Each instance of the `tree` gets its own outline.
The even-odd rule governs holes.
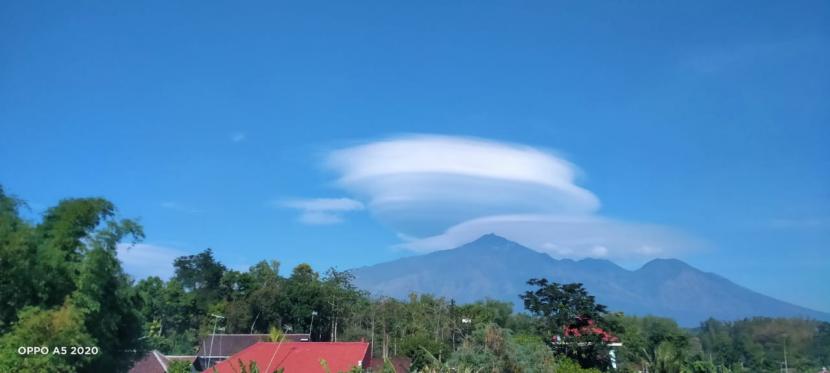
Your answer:
[[[490,299],[464,305],[458,307],[457,312],[465,317],[480,323],[485,324],[494,323],[501,327],[506,327],[511,314],[513,306],[511,303],[498,301]]]
[[[567,284],[549,283],[547,279],[531,279],[526,284],[538,287],[535,291],[527,291],[519,297],[523,300],[525,308],[533,314],[542,317],[546,333],[559,333],[564,327],[569,326],[581,319],[600,321],[606,312],[606,306],[595,303],[595,298],[589,294],[580,283]]]
[[[640,370],[647,368],[653,371],[659,360],[663,366],[667,366],[680,364],[685,366],[684,361],[701,352],[692,348],[692,337],[689,332],[679,327],[676,322],[670,319],[651,316],[635,317],[618,314],[607,315],[606,319],[621,326],[619,337],[625,342],[618,352],[619,363]],[[669,360],[676,359],[675,364]]]
[[[141,226],[129,219],[116,219],[116,210],[113,204],[101,198],[67,199],[47,210],[41,222],[33,228],[16,216],[20,203],[4,194],[0,187],[0,217],[4,223],[0,231],[0,267],[10,270],[12,276],[0,284],[0,293],[9,297],[3,310],[0,326],[6,332],[0,339],[0,343],[5,345],[28,338],[45,343],[56,340],[51,335],[84,342],[84,346],[97,346],[102,352],[91,357],[64,359],[65,371],[84,370],[120,370],[127,367],[134,355],[127,351],[140,351],[139,337],[141,333],[140,299],[135,295],[129,279],[124,273],[116,257],[117,245],[128,238],[133,243],[144,238]],[[5,355],[6,366],[26,366],[45,360]]]
[[[96,371],[118,371],[129,367],[130,359],[136,355],[132,352],[140,347],[139,339],[142,335],[143,325],[140,311],[140,298],[121,268],[113,250],[107,250],[101,247],[96,247],[87,254],[81,267],[78,283],[78,289],[71,295],[71,302],[81,309],[85,317],[86,328],[95,339],[101,352],[91,366]]]
[[[594,367],[605,368],[609,365],[608,351],[600,335],[586,334],[575,336],[567,336],[564,332],[565,328],[581,329],[595,323],[603,328],[608,326],[604,318],[606,311],[606,306],[596,303],[594,298],[579,283],[567,284],[550,283],[545,279],[531,279],[527,283],[538,288],[535,290],[526,292],[520,296],[524,303],[526,309],[538,318],[539,333],[547,341],[553,342],[556,336],[558,341],[553,347],[586,367]]]
[[[175,275],[174,278],[180,281],[185,290],[196,294],[197,301],[204,309],[208,303],[214,302],[218,297],[220,285],[226,267],[217,261],[213,255],[212,249],[209,248],[199,254],[179,257],[174,260]]]
[[[190,373],[192,370],[192,364],[186,361],[171,361],[168,367],[167,373]]]
[[[22,201],[12,196],[6,195],[1,185],[0,187],[0,273],[3,273],[0,277],[0,335],[8,331],[17,318],[17,312],[27,306],[40,304],[42,294],[32,276],[37,270],[37,251],[33,227],[19,216],[19,209],[26,206]]]
[[[232,306],[228,313],[229,326],[233,322],[236,313],[248,312],[245,322],[245,329],[264,331],[267,326],[273,326],[282,327],[284,316],[283,312],[285,306],[284,279],[279,276],[279,262],[275,261],[268,262],[262,261],[250,268],[248,273],[251,283],[251,291],[244,301],[240,300]]]
[[[329,328],[323,328],[323,322],[321,312],[325,304],[322,294],[322,286],[320,282],[318,273],[313,270],[310,265],[303,263],[294,268],[291,275],[285,283],[285,295],[282,299],[281,306],[281,313],[289,324],[294,332],[309,332],[313,340],[327,339]],[[315,325],[310,322],[314,311]]]
[[[52,372],[69,373],[82,371],[91,364],[95,356],[91,355],[70,355],[52,354],[55,348],[63,348],[77,346],[96,346],[96,341],[86,330],[84,320],[84,314],[74,305],[67,303],[59,308],[52,310],[45,310],[35,307],[28,307],[20,312],[20,320],[11,331],[0,339],[0,372]],[[20,346],[45,346],[50,353],[44,354],[34,354],[23,357],[17,353]]]

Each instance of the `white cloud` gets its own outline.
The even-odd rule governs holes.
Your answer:
[[[173,276],[174,272],[173,261],[178,257],[188,254],[180,250],[167,247],[148,244],[119,244],[117,248],[117,255],[127,273],[138,279],[153,276],[157,276],[163,279],[167,279]]]
[[[528,247],[547,253],[555,257],[577,258],[596,257],[632,260],[676,254],[681,251],[694,249],[703,246],[701,242],[680,232],[659,225],[626,222],[593,216],[519,215],[498,215],[471,220],[450,228],[441,234],[403,243],[400,247],[419,252],[426,252],[455,247],[471,241],[485,234],[494,233],[508,238]]]
[[[325,165],[339,176],[335,184],[354,198],[295,200],[279,204],[301,210],[301,221],[311,224],[328,224],[341,222],[343,212],[366,208],[374,218],[394,230],[403,242],[396,246],[419,253],[454,248],[489,233],[497,234],[539,251],[563,258],[603,257],[630,263],[660,256],[669,256],[704,246],[702,242],[681,232],[663,226],[604,218],[598,212],[601,202],[592,192],[577,184],[580,171],[575,165],[553,152],[527,146],[466,137],[411,135],[380,140],[332,151],[326,156]]]
[[[600,201],[590,192],[574,183],[579,171],[573,164],[551,153],[526,146],[469,138],[441,136],[406,136],[333,151],[327,158],[327,165],[340,175],[337,184],[360,199],[365,200],[373,216],[395,228],[400,233],[420,237],[439,234],[449,227],[476,218],[492,215],[525,213],[542,214],[589,214],[598,209]]]
[[[230,135],[230,140],[234,143],[238,143],[243,141],[247,139],[246,133],[242,132],[235,132]]]
[[[280,202],[276,203],[279,205],[300,210],[301,214],[299,220],[304,223],[313,225],[334,224],[342,222],[342,214],[347,212],[360,210],[364,209],[364,205],[359,201],[348,198],[317,198],[315,199],[298,199]]]

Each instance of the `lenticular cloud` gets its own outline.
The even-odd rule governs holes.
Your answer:
[[[575,178],[578,172],[574,165],[552,154],[528,147],[475,139],[437,136],[412,136],[375,142],[339,150],[330,154],[327,164],[340,175],[338,185],[366,201],[372,213],[378,218],[406,235],[421,236],[437,234],[452,226],[468,220],[490,215],[521,213],[589,214],[599,207],[598,199],[589,191],[576,185]]]
[[[697,244],[691,238],[665,227],[602,218],[598,213],[599,200],[593,193],[577,184],[579,168],[554,153],[527,146],[463,137],[419,135],[391,138],[336,150],[328,154],[325,165],[339,175],[335,184],[362,203],[376,219],[393,229],[407,240],[399,247],[421,252],[452,248],[488,233],[496,233],[535,249],[562,258],[601,257],[629,259],[669,255]]]

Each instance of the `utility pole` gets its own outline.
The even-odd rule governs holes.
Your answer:
[[[317,311],[312,311],[311,316],[311,321],[309,329],[309,338],[310,342],[312,340],[313,326],[314,316],[318,315],[317,314]]]
[[[336,342],[336,325],[337,315],[336,311],[334,298],[332,296],[332,300],[329,303],[331,307],[330,333],[330,341]]]
[[[262,311],[258,312],[253,322],[252,323],[249,334],[253,334],[254,328],[257,321],[261,313],[261,312]]]
[[[209,349],[208,354],[208,362],[207,366],[210,367],[210,364],[212,360],[212,349],[215,336],[216,329],[217,323],[219,319],[224,319],[224,317],[220,315],[215,314],[211,314],[212,317],[214,317],[214,321],[213,332],[211,336],[211,340]]]
[[[375,345],[375,309],[373,304],[372,306],[371,327],[370,357],[370,362],[373,358],[373,353]]]

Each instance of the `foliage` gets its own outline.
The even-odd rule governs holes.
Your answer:
[[[830,362],[830,335],[828,335],[830,324],[811,320],[763,318],[759,317],[731,322],[708,320],[702,323],[698,331],[701,347],[705,356],[709,356],[715,365],[728,367],[735,371],[773,371],[779,369],[787,353],[788,366],[798,371],[818,370]]]
[[[116,208],[108,201],[98,198],[66,199],[46,211],[41,222],[34,225],[20,218],[18,209],[23,204],[0,189],[0,266],[4,274],[0,289],[4,304],[0,313],[0,346],[33,346],[35,342],[50,346],[59,341],[67,342],[64,346],[99,347],[99,354],[80,356],[53,355],[37,357],[11,354],[17,347],[5,350],[0,355],[0,367],[16,367],[8,371],[28,370],[35,371],[38,364],[46,364],[59,371],[123,371],[143,348],[141,343],[142,321],[140,315],[141,301],[117,259],[116,250],[122,241],[135,242],[143,238],[142,227],[132,220],[116,218]],[[69,344],[70,340],[82,344]]]
[[[350,273],[332,269],[319,273],[306,263],[295,266],[287,277],[281,275],[279,261],[261,261],[245,271],[231,270],[217,260],[211,250],[175,259],[176,275],[167,281],[151,276],[135,283],[124,273],[115,251],[143,238],[141,227],[132,220],[117,218],[115,207],[105,199],[67,199],[45,212],[40,223],[27,222],[19,215],[24,203],[0,190],[0,336],[0,371],[108,372],[126,370],[135,359],[151,348],[170,354],[194,354],[200,336],[211,334],[214,324],[226,333],[269,333],[271,340],[280,340],[282,333],[310,333],[313,341],[372,341],[372,355],[385,359],[383,372],[393,372],[389,358],[402,355],[411,358],[415,372],[595,372],[609,365],[608,345],[595,335],[566,336],[563,328],[583,327],[588,320],[620,337],[624,346],[616,348],[618,371],[705,373],[776,371],[786,352],[789,366],[798,371],[815,371],[830,364],[830,324],[811,320],[759,318],[729,322],[709,320],[692,330],[682,329],[671,319],[610,314],[579,284],[556,284],[540,278],[528,281],[535,289],[520,295],[528,312],[515,314],[510,303],[488,300],[463,305],[427,294],[412,294],[406,299],[374,298],[354,287]],[[17,346],[98,346],[98,355],[17,355]],[[261,369],[251,362],[238,368],[251,373]],[[188,371],[187,364],[174,363],[171,368]],[[210,314],[220,314],[225,318],[216,320]]]
[[[274,326],[270,328],[269,333],[269,341],[272,342],[282,342],[284,335],[282,331],[278,328],[278,327]]]
[[[168,366],[168,373],[191,373],[192,366],[189,362],[185,361],[172,361]]]
[[[580,283],[566,284],[552,283],[545,279],[531,279],[527,283],[538,288],[535,290],[527,291],[520,296],[527,310],[537,317],[537,323],[538,333],[547,341],[551,341],[553,348],[584,366],[605,369],[610,365],[608,348],[599,335],[591,334],[571,336],[564,334],[564,328],[583,328],[594,322],[599,326],[608,329],[612,329],[613,325],[605,319],[606,307],[596,303],[594,297],[589,294]]]
[[[614,314],[607,317],[618,327],[619,335],[623,341],[623,346],[619,349],[618,358],[623,366],[635,367],[639,370],[646,370],[663,369],[671,371],[677,370],[679,365],[683,365],[685,360],[691,356],[700,354],[699,348],[693,348],[693,334],[681,328],[671,319],[648,316],[640,318]]]
[[[84,327],[84,315],[78,308],[69,303],[61,307],[51,310],[45,310],[35,307],[28,307],[19,313],[19,322],[11,332],[0,338],[0,372],[76,372],[89,365],[95,357],[82,355],[66,356],[51,353],[54,349],[69,346],[91,346],[96,345],[94,339]],[[35,354],[22,358],[17,353],[17,349],[21,346],[46,346],[50,353],[46,354]]]

